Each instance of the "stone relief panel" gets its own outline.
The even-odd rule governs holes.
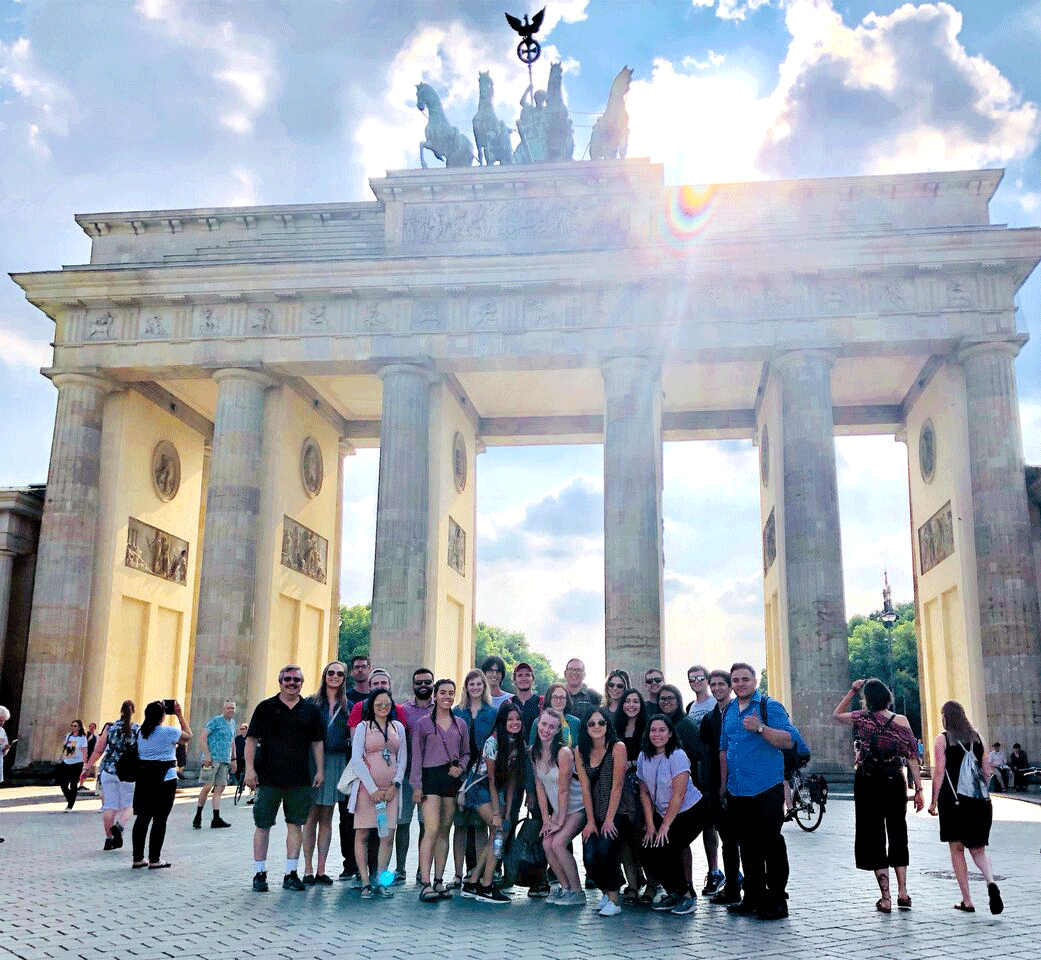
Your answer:
[[[289,517],[284,515],[281,565],[323,584],[327,582],[328,540]]]
[[[447,560],[448,566],[462,576],[465,576],[466,560],[466,533],[453,518],[449,517]]]
[[[178,451],[169,440],[161,440],[154,448],[151,461],[151,476],[154,490],[157,496],[165,502],[172,501],[178,493],[181,480],[181,468]]]
[[[920,568],[921,574],[925,574],[954,553],[953,519],[950,500],[918,529]]]
[[[454,483],[458,493],[464,492],[466,487],[468,475],[468,466],[467,449],[465,439],[461,433],[457,431],[453,439],[452,462]]]
[[[492,200],[477,202],[406,204],[403,217],[403,243],[407,248],[431,244],[465,245],[469,247],[494,246],[517,250],[563,250],[612,248],[633,245],[635,212],[622,201],[594,205],[585,197]]]
[[[254,305],[249,308],[249,327],[253,334],[263,334],[276,332],[277,328],[274,310],[270,306],[262,305]]]
[[[321,491],[324,478],[324,465],[321,448],[317,441],[312,437],[307,437],[302,444],[300,459],[301,482],[307,495],[312,498],[317,497]]]
[[[933,480],[936,462],[936,438],[935,429],[931,419],[927,419],[922,425],[919,436],[918,454],[920,470],[923,481],[928,484]]]
[[[777,552],[776,544],[775,513],[772,508],[763,530],[763,566],[764,577],[769,571],[776,559]]]
[[[188,542],[130,516],[129,520],[125,560],[126,566],[180,585],[186,585],[189,550]]]
[[[229,334],[226,310],[216,305],[197,305],[193,312],[192,335],[202,338],[207,338]]]

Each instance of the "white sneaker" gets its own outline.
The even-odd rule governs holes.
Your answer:
[[[567,890],[555,903],[561,906],[585,906],[587,902],[586,896],[584,890]]]
[[[607,894],[602,894],[602,895],[597,905],[597,910],[602,910],[607,904],[611,902]]]
[[[551,889],[551,891],[544,901],[548,904],[557,904],[565,892],[560,886],[554,885]]]
[[[611,917],[619,915],[623,912],[621,906],[612,902],[608,899],[606,904],[598,911],[600,917]]]

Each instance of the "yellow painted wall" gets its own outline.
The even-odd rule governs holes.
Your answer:
[[[988,739],[982,663],[970,477],[967,456],[968,445],[964,380],[960,366],[944,364],[907,415],[907,436],[912,526],[912,548],[918,600],[917,621],[924,736],[927,743],[942,731],[939,706],[949,698],[961,702],[986,743]],[[954,553],[923,575],[919,555],[918,529],[950,499],[954,529]],[[926,418],[932,420],[936,436],[936,466],[931,483],[923,481],[919,464],[919,437]]]
[[[471,422],[451,391],[443,384],[432,387],[431,427],[430,437],[431,517],[433,553],[428,571],[428,622],[437,632],[428,636],[422,662],[431,664],[436,676],[453,678],[459,683],[474,663],[474,590],[476,523],[476,436]],[[449,516],[466,531],[466,552],[465,575],[461,576],[448,565],[448,544]],[[452,460],[453,440],[457,431],[464,435],[467,451],[467,482],[462,494],[456,490]]]
[[[756,431],[757,463],[761,462],[764,427],[768,438],[768,483],[764,487],[760,470],[761,515],[760,541],[771,511],[774,511],[776,545],[776,558],[764,578],[764,612],[768,683],[770,696],[786,704],[791,704],[792,696],[787,611],[786,583],[783,574],[785,567],[783,472],[782,456],[783,442],[779,390],[775,377],[770,377],[760,408]]]
[[[299,663],[305,676],[304,691],[307,695],[318,688],[321,670],[329,658],[329,622],[333,600],[338,501],[338,433],[304,400],[286,387],[268,390],[267,401],[260,530],[258,537],[254,643],[249,690],[250,705],[277,691],[277,672],[288,663]],[[328,539],[327,580],[324,584],[281,565],[283,522],[286,515]],[[300,456],[303,443],[310,435],[321,445],[324,476],[320,494],[313,499],[305,492],[300,475]]]
[[[85,676],[80,712],[86,722],[103,722],[116,718],[123,698],[134,698],[140,718],[145,702],[173,696],[184,701],[190,672],[189,654],[196,568],[200,558],[198,538],[203,469],[204,438],[161,408],[134,391],[111,394],[106,403],[102,444],[101,501]],[[189,542],[187,585],[176,584],[125,566],[128,520],[131,516]],[[172,502],[163,502],[155,492],[151,478],[152,453],[159,440],[169,440],[179,452],[182,484]]]

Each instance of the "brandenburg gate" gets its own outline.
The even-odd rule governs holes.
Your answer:
[[[110,719],[124,698],[181,697],[196,720],[215,714],[227,695],[249,708],[270,691],[279,665],[298,661],[312,681],[337,648],[340,551],[352,549],[352,531],[341,526],[342,458],[363,446],[380,448],[372,633],[373,658],[390,669],[400,690],[418,663],[458,679],[473,661],[476,454],[492,444],[603,443],[606,661],[636,673],[660,662],[662,640],[662,443],[674,439],[751,438],[759,452],[766,636],[771,693],[788,704],[822,764],[848,767],[848,743],[829,715],[849,683],[834,435],[890,434],[907,443],[923,710],[928,734],[937,733],[939,704],[957,697],[984,731],[1013,731],[1032,756],[1041,751],[1041,653],[1014,363],[1026,337],[1016,329],[1015,294],[1041,257],[1041,231],[991,225],[987,206],[1002,176],[996,170],[689,187],[665,186],[661,167],[636,159],[399,171],[371,181],[370,202],[86,214],[76,218],[92,242],[89,264],[15,276],[30,301],[55,321],[52,379],[58,398],[21,711],[19,764],[50,758],[71,715]]]

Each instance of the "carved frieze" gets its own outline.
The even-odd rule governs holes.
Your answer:
[[[157,496],[165,502],[172,501],[178,493],[181,480],[181,468],[178,451],[169,440],[161,440],[154,448],[151,461],[151,474],[153,487]]]
[[[447,560],[448,566],[462,576],[465,576],[466,560],[466,533],[454,519],[449,516],[449,524],[447,554]]]
[[[769,571],[776,559],[777,552],[776,543],[775,513],[772,508],[763,530],[763,571],[765,576]]]
[[[918,530],[919,556],[921,574],[925,574],[955,552],[952,510],[950,500],[927,521]]]
[[[130,516],[125,554],[125,566],[180,585],[186,585],[189,550],[189,542]]]
[[[328,540],[288,516],[284,516],[281,565],[323,584],[327,582]]]
[[[317,497],[321,491],[324,477],[324,466],[321,448],[317,441],[312,437],[307,437],[304,441],[301,449],[300,462],[301,481],[304,489],[308,496],[312,498]]]

